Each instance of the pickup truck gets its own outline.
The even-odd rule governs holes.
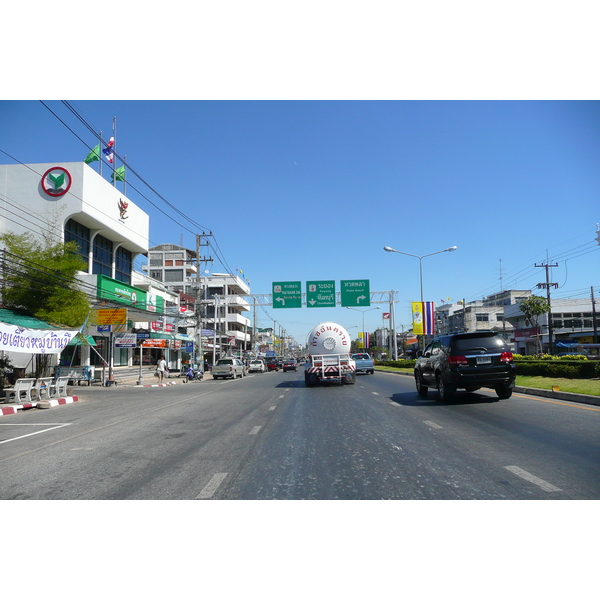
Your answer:
[[[245,371],[245,367],[241,360],[233,357],[220,358],[212,369],[212,375],[213,379],[224,378],[222,379],[229,378],[235,379],[238,377],[244,377],[246,373]]]
[[[351,358],[355,361],[356,369],[357,374],[360,372],[374,374],[374,361],[369,354],[365,353],[352,354]]]

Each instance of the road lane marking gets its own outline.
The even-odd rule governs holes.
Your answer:
[[[372,394],[377,396],[378,395],[380,394],[376,392],[371,392]]]
[[[285,397],[283,396],[285,395],[280,395],[279,397],[280,399]]]
[[[256,435],[261,428],[263,426],[256,426],[250,431],[249,435]]]
[[[390,401],[390,404],[394,406],[398,406],[397,407],[401,406],[400,404],[396,402]]]
[[[65,424],[61,424],[54,427],[47,428],[42,430],[38,431],[12,438],[6,440],[0,441],[0,444],[8,443],[9,442],[14,441],[28,437],[46,432],[56,429],[71,425],[69,422]]]
[[[276,406],[271,406],[269,409],[269,411],[272,411],[276,409]]]
[[[424,421],[424,423],[431,427],[435,429],[443,429],[443,427],[432,421]]]
[[[216,473],[209,482],[196,497],[196,499],[207,499],[212,497],[225,478],[227,477],[228,473]]]
[[[523,479],[535,484],[545,491],[552,492],[562,491],[560,488],[556,487],[544,480],[535,476],[528,472],[516,466],[505,466],[504,468],[510,471]]]

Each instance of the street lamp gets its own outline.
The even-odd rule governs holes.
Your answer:
[[[424,301],[423,294],[423,287],[422,264],[422,259],[426,257],[445,252],[451,252],[456,250],[458,246],[453,246],[442,250],[421,256],[408,253],[396,250],[388,246],[384,246],[384,250],[388,252],[393,252],[402,254],[414,257],[419,259],[420,279],[420,299],[422,303]],[[423,337],[422,341],[423,349],[425,344],[425,337]]]
[[[420,297],[422,303],[423,301],[423,288],[422,265],[422,259],[426,257],[445,252],[451,252],[456,250],[458,246],[454,246],[435,252],[421,256],[416,255],[396,250],[388,246],[384,246],[384,250],[388,252],[393,252],[402,254],[414,257],[419,259],[420,267]]]
[[[377,310],[381,308],[378,306],[373,308],[363,310],[356,308],[350,307],[346,307],[346,308],[351,310],[355,310],[362,313],[362,323],[363,341],[363,345],[364,343],[364,336],[365,330],[364,317],[364,313],[373,310]]]

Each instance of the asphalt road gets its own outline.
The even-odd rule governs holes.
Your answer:
[[[412,378],[383,373],[358,376],[356,385],[305,387],[302,372],[257,374],[233,381],[207,381],[161,387],[76,388],[80,401],[48,410],[31,410],[0,419],[0,500],[39,499],[415,499],[600,499],[600,408],[521,394],[499,401],[491,390],[457,396],[452,404],[440,404],[434,391],[424,400],[417,396]]]

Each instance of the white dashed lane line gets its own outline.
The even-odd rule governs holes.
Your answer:
[[[228,473],[216,473],[198,495],[195,499],[208,499],[212,497],[225,478],[227,477]]]
[[[425,424],[434,429],[443,429],[443,427],[432,421],[424,421]]]
[[[535,484],[545,491],[550,492],[555,492],[562,491],[561,489],[538,477],[516,466],[505,466],[504,468],[515,474],[523,479]]]
[[[256,426],[250,431],[249,435],[256,435],[260,430],[262,426]]]

